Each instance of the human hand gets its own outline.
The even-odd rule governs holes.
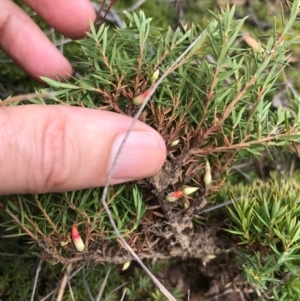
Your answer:
[[[11,0],[0,0],[0,47],[27,73],[37,80],[41,76],[53,78],[58,74],[67,79],[72,71],[71,65],[67,60],[44,34],[41,30],[26,13]],[[67,0],[62,1],[58,0],[24,0],[24,2],[40,15],[46,22],[58,31],[71,38],[81,38],[89,29],[89,20],[95,21],[95,12],[89,0],[79,0],[75,1]]]
[[[59,192],[101,186],[105,184],[110,165],[123,138],[133,118],[110,112],[74,107],[58,106],[25,105],[13,107],[0,107],[0,145],[1,149],[0,168],[0,194]],[[71,73],[71,67],[68,62],[43,34],[27,15],[10,0],[0,0],[0,46],[27,72],[35,78],[42,76],[52,77],[56,74],[60,74],[65,77]],[[166,153],[165,143],[159,134],[151,128],[141,122],[137,122],[125,145],[112,176],[110,184],[114,184],[147,177],[156,173],[161,167],[165,159]],[[71,37],[78,37],[88,30],[88,20],[95,17],[91,5],[85,0],[69,1],[39,0],[25,0],[56,29]]]
[[[11,107],[0,107],[0,135],[1,147],[0,170],[0,194],[25,193],[35,193],[58,192],[102,186],[106,183],[106,178],[111,164],[133,118],[106,111],[75,107],[63,106],[26,105]],[[147,125],[141,122],[137,122],[125,145],[114,170],[110,184],[114,184],[151,176],[160,169],[165,159],[166,153],[165,143],[159,134]]]

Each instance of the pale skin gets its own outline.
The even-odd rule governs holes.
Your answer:
[[[59,192],[101,186],[105,184],[110,165],[132,119],[128,117],[105,111],[63,106],[49,106],[28,105],[13,107],[0,107],[0,145],[1,149],[0,168],[0,194]],[[37,80],[41,75],[53,78],[58,74],[68,77],[72,70],[70,64],[48,39],[32,20],[15,4],[9,0],[0,0],[0,47],[24,70]],[[137,122],[121,155],[113,174],[111,184],[119,183],[148,177],[156,173],[162,166],[166,156],[166,148],[162,137],[154,130],[141,122]],[[95,13],[89,0],[25,0],[26,3],[58,31],[71,38],[83,37],[88,28],[89,19],[95,20]]]

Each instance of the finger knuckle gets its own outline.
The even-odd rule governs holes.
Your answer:
[[[71,161],[73,150],[71,140],[69,136],[68,137],[67,122],[58,116],[56,117],[50,117],[48,121],[45,124],[42,135],[42,152],[43,152],[41,165],[42,171],[45,176],[44,181],[45,190],[49,191],[60,190],[59,188],[65,185],[69,180],[72,173],[72,166]]]

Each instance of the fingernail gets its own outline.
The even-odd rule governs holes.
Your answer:
[[[140,131],[131,132],[126,141],[112,174],[112,180],[121,181],[128,181],[136,179],[145,178],[153,175],[161,167],[157,165],[161,165],[163,153],[160,145],[156,137],[156,135],[150,132]],[[110,168],[126,134],[126,133],[118,135],[113,144],[109,165]]]

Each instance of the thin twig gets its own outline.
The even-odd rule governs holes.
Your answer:
[[[108,15],[106,17],[106,21],[116,25],[116,26],[120,28],[124,28],[124,25],[121,19],[118,14],[114,9],[112,6],[111,8]],[[98,11],[100,10],[100,5],[94,2],[92,4],[95,10]],[[100,12],[101,19],[102,18],[104,18],[105,12]],[[96,25],[100,24],[101,21],[99,20],[97,20]]]
[[[151,272],[144,264],[122,236],[117,227],[112,216],[109,208],[106,201],[107,194],[109,185],[112,175],[112,173],[115,167],[129,135],[145,107],[157,88],[162,82],[176,67],[179,63],[190,51],[197,43],[203,36],[207,32],[204,30],[195,40],[175,61],[164,73],[153,86],[149,89],[149,93],[145,98],[143,102],[126,133],[126,134],[120,146],[114,159],[106,180],[106,184],[102,194],[101,201],[104,207],[109,219],[111,225],[116,235],[119,240],[132,256],[139,264],[155,284],[165,296],[169,301],[177,301],[171,294]]]
[[[102,297],[105,287],[107,283],[108,277],[111,271],[111,267],[110,266],[103,281],[98,294],[96,298],[96,301],[100,301],[101,297]]]
[[[69,269],[73,268],[72,267],[71,263],[67,268],[66,271],[67,277],[67,281],[71,297],[72,301],[76,301],[75,300],[73,292],[70,281]]]
[[[37,283],[39,275],[41,268],[42,262],[43,264],[43,259],[40,259],[38,266],[36,270],[35,278],[32,292],[31,297],[31,299],[29,300],[34,301],[35,291],[36,291]]]
[[[67,282],[69,282],[70,281],[69,272],[72,268],[72,264],[69,264],[67,267],[60,285],[56,301],[61,301],[65,290],[65,288],[67,284]]]
[[[22,230],[36,242],[38,243],[36,244],[39,244],[39,240],[38,239],[29,229],[25,227],[17,216],[12,213],[11,212],[7,207],[6,211],[15,222],[19,225]]]
[[[126,287],[124,290],[120,301],[123,301],[125,297],[126,291]]]
[[[41,210],[47,221],[51,226],[56,233],[58,233],[59,232],[56,226],[51,219],[45,210],[40,202],[36,196],[35,200],[39,209]]]
[[[221,293],[216,296],[214,296],[210,298],[206,299],[206,301],[215,301],[217,296],[217,298],[219,298],[223,296],[225,296],[233,292],[233,290],[231,289],[227,289],[227,290]]]
[[[48,299],[50,296],[55,294],[58,290],[58,288],[55,288],[55,289],[50,292],[50,293],[40,300],[40,301],[44,301],[48,300]],[[82,267],[83,269],[85,265],[80,266],[73,274],[71,274],[69,278],[70,280],[78,274],[82,269]],[[58,301],[58,299],[55,300]]]
[[[88,284],[86,280],[85,272],[85,268],[82,269],[83,282],[86,290],[88,294],[90,300],[93,301],[95,300],[91,292]]]
[[[284,284],[285,284],[286,281],[293,275],[291,271],[290,271],[286,273],[282,278],[280,282],[279,282],[273,287],[263,294],[266,298],[272,299],[272,295],[271,297],[270,294]]]
[[[225,206],[227,206],[231,204],[235,201],[239,201],[242,200],[243,196],[241,196],[234,200],[229,200],[224,202],[220,204],[215,205],[211,207],[204,209],[198,212],[198,215],[202,215],[201,214],[216,210],[217,209],[221,208]]]
[[[8,98],[1,102],[0,103],[0,107],[3,106],[5,106],[10,103],[18,101],[18,102],[21,101],[34,99],[39,98],[51,98],[55,97],[56,93],[52,91],[53,92],[37,93],[33,93],[20,95]]]
[[[128,281],[124,283],[113,290],[109,293],[106,299],[109,300],[109,298],[112,294],[128,284],[129,284],[129,281]],[[126,291],[126,288],[125,289]]]
[[[94,24],[96,24],[97,21],[100,15],[100,14],[102,11],[106,2],[106,0],[103,0],[99,9],[96,16]]]
[[[109,4],[107,9],[103,17],[103,22],[100,23],[100,25],[102,25],[106,19],[109,12],[112,7],[118,0],[110,0],[110,4]],[[105,0],[104,2],[106,2]]]
[[[32,255],[26,254],[22,254],[10,253],[6,253],[0,252],[0,256],[12,257],[17,258],[15,257],[22,258],[32,258]]]
[[[188,289],[187,297],[187,301],[190,301],[190,289]]]

